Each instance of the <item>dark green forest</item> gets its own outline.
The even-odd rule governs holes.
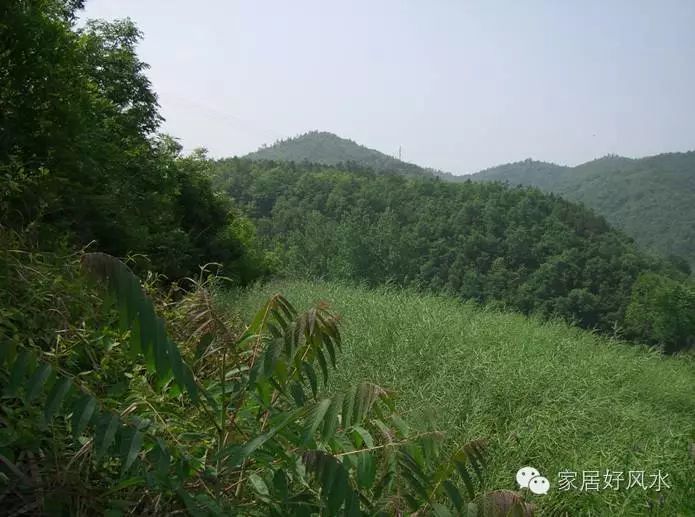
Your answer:
[[[491,180],[507,182],[511,185],[533,185],[547,192],[554,192],[570,200],[583,203],[605,217],[613,225],[631,236],[644,249],[663,256],[677,263],[695,264],[695,211],[692,200],[695,193],[695,151],[684,153],[669,153],[638,159],[610,156],[591,161],[575,167],[566,167],[530,160],[492,168],[471,176],[473,180]]]
[[[185,155],[175,137],[162,133],[158,99],[136,50],[142,35],[131,20],[77,22],[82,0],[9,0],[0,5],[0,503],[9,515],[297,515],[533,515],[539,501],[498,481],[487,485],[486,471],[506,474],[506,451],[520,449],[496,430],[518,428],[509,382],[487,391],[492,408],[481,414],[461,405],[451,429],[422,414],[414,421],[390,386],[380,386],[353,367],[361,361],[380,367],[375,357],[353,345],[381,336],[371,352],[405,346],[397,379],[417,391],[422,364],[439,362],[437,351],[416,360],[406,328],[437,305],[459,323],[449,349],[477,370],[475,346],[495,352],[504,322],[512,355],[521,336],[543,335],[534,346],[552,362],[557,336],[579,361],[596,357],[623,358],[629,375],[653,374],[649,387],[672,378],[667,404],[645,393],[664,433],[673,465],[682,465],[690,430],[670,427],[691,412],[687,392],[695,323],[695,291],[682,261],[654,258],[592,210],[532,187],[514,188],[499,183],[443,181],[445,174],[408,164],[326,134],[310,134],[334,145],[312,163],[233,158],[212,161],[202,149]],[[306,278],[364,285],[332,290],[376,305],[367,323],[343,320],[327,301],[317,301],[305,286],[301,307],[280,292],[265,293],[288,278],[298,290]],[[486,363],[504,382],[518,365],[499,357]],[[471,330],[464,315],[485,322],[486,335],[459,342]],[[416,339],[427,345],[444,343],[420,320]],[[689,491],[679,487],[669,504],[678,509],[688,504]],[[632,433],[633,406],[624,401],[621,423]],[[612,457],[623,457],[631,436],[611,446]],[[575,375],[573,389],[584,389],[586,380]],[[673,475],[687,484],[689,471]],[[606,335],[599,339],[575,326]]]
[[[335,165],[350,162],[382,172],[391,172],[408,176],[439,177],[448,181],[499,181],[514,186],[520,185],[537,187],[544,191],[558,194],[564,198],[584,204],[606,218],[609,223],[632,237],[643,250],[663,256],[686,271],[695,263],[695,217],[692,206],[692,198],[695,193],[695,152],[665,154],[639,159],[631,159],[618,156],[608,156],[574,167],[568,167],[529,159],[519,162],[497,166],[471,175],[455,175],[405,162],[329,133],[313,131],[297,137],[279,142],[246,156],[254,160],[265,159],[280,161],[308,162]]]
[[[611,228],[605,219],[590,210],[532,188],[509,188],[500,184],[471,182],[453,184],[436,179],[411,179],[395,174],[378,173],[355,166],[350,169],[313,165],[231,159],[216,162],[216,185],[225,190],[254,221],[264,245],[274,251],[286,274],[333,279],[346,279],[371,285],[391,283],[451,294],[465,300],[499,304],[529,314],[564,318],[586,328],[595,328],[607,332],[621,331],[629,338],[665,345],[669,351],[689,347],[689,340],[675,335],[665,341],[646,327],[636,325],[626,312],[632,301],[632,288],[639,275],[652,272],[665,283],[685,281],[686,275],[673,265],[642,253],[630,238]],[[686,286],[687,299],[693,299],[694,291]]]
[[[69,30],[74,17],[72,3],[50,2],[11,2],[3,4],[0,65],[0,175],[3,185],[0,201],[3,229],[21,230],[24,237],[47,249],[58,246],[87,246],[119,256],[136,253],[148,257],[148,267],[173,279],[196,272],[199,265],[212,261],[227,263],[228,273],[237,275],[240,281],[248,282],[263,272],[263,266],[237,230],[243,226],[243,216],[235,212],[228,199],[212,192],[205,162],[199,156],[181,157],[181,147],[171,137],[157,133],[161,121],[156,97],[146,76],[147,65],[139,60],[134,49],[141,35],[131,22],[94,22],[79,30]]]

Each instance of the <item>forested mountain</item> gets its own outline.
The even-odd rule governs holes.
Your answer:
[[[410,178],[353,167],[349,172],[337,167],[233,158],[216,162],[217,183],[252,217],[266,246],[275,250],[286,274],[352,280],[372,285],[389,282],[456,294],[459,298],[501,303],[522,312],[563,317],[589,328],[612,330],[617,326],[634,337],[650,342],[670,342],[668,349],[687,346],[685,335],[655,338],[654,329],[632,319],[643,312],[649,292],[676,291],[679,284],[668,279],[680,275],[668,265],[641,253],[629,238],[611,228],[606,220],[585,208],[533,188],[510,188],[503,185],[480,182],[449,183],[434,179]],[[644,287],[639,298],[632,298],[635,283]],[[691,303],[694,294],[687,290],[681,295]]]
[[[608,156],[574,167],[565,167],[553,164],[528,160],[492,168],[470,176],[474,180],[493,180],[506,181],[513,185],[530,185],[538,187],[545,191],[557,193],[570,200],[581,202],[595,210],[615,226],[622,229],[644,248],[665,256],[673,255],[684,259],[691,265],[695,265],[695,152],[663,154],[639,159],[631,159],[618,156]]]
[[[608,156],[574,167],[570,167],[528,159],[524,161],[497,166],[469,176],[459,176],[401,161],[380,152],[327,132],[312,131],[298,137],[280,141],[246,156],[255,160],[267,159],[280,161],[309,162],[331,165],[353,162],[359,166],[411,176],[439,177],[448,181],[501,181],[516,185],[536,186],[547,192],[557,193],[569,200],[583,203],[605,217],[609,223],[621,229],[644,249],[669,258],[684,269],[695,264],[695,152],[663,154],[639,159]]]
[[[390,172],[412,176],[439,176],[449,178],[455,178],[452,174],[415,165],[366,147],[348,139],[342,138],[329,132],[312,131],[299,136],[279,141],[268,147],[263,147],[257,151],[249,154],[245,157],[254,160],[268,160],[302,162],[309,162],[330,165],[352,162],[360,166],[374,169],[375,171]]]

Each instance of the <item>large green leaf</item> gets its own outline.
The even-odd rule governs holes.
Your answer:
[[[121,425],[119,417],[115,414],[108,412],[106,412],[100,416],[97,426],[95,436],[95,445],[96,459],[97,461],[103,457],[115,440],[116,435]]]
[[[26,401],[29,402],[36,398],[42,390],[53,369],[51,365],[47,363],[42,363],[37,369],[28,381],[26,388]]]
[[[124,472],[128,471],[135,461],[141,450],[145,434],[137,429],[129,429],[122,434],[121,457],[122,455],[122,471]]]
[[[71,388],[72,380],[67,377],[59,377],[53,385],[48,395],[46,403],[44,407],[44,419],[46,423],[50,423],[60,408],[65,397]]]
[[[303,434],[304,438],[303,440],[305,444],[309,443],[313,438],[318,428],[321,424],[328,410],[332,403],[332,399],[327,398],[320,401],[314,407],[309,414],[304,426],[304,430]]]
[[[16,358],[12,366],[9,382],[5,393],[12,395],[16,394],[24,379],[31,365],[35,363],[35,357],[32,351],[23,348]]]
[[[90,395],[86,394],[77,400],[73,407],[72,426],[73,435],[77,438],[81,435],[91,420],[97,405],[96,399]]]

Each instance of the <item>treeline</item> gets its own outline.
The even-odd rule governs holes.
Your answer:
[[[0,8],[0,178],[0,224],[3,230],[18,232],[40,249],[71,248],[85,246],[119,256],[136,253],[149,259],[142,267],[162,273],[173,280],[194,273],[200,264],[213,261],[225,264],[225,273],[245,283],[264,273],[264,261],[254,248],[247,221],[233,208],[228,198],[213,193],[207,171],[208,164],[201,153],[182,158],[180,146],[171,138],[157,133],[161,123],[156,96],[145,74],[147,67],[134,52],[141,35],[131,21],[93,22],[78,30],[73,25],[81,2],[31,0],[3,2]]]
[[[682,307],[687,307],[695,298],[695,291],[685,283],[686,276],[672,265],[641,253],[630,238],[612,229],[604,219],[588,209],[532,188],[509,188],[500,184],[467,182],[458,184],[374,172],[354,165],[343,170],[328,166],[267,161],[259,162],[236,158],[215,162],[217,183],[251,216],[266,247],[273,250],[287,275],[305,275],[334,279],[347,279],[372,285],[389,282],[457,295],[461,298],[501,304],[524,313],[563,318],[587,328],[613,332],[651,344],[661,344],[670,352],[691,345],[695,324],[676,329],[666,321],[670,311],[657,291],[678,289]],[[660,324],[644,324],[645,311]],[[639,281],[640,288],[633,295],[633,286]],[[649,283],[641,276],[651,274]]]

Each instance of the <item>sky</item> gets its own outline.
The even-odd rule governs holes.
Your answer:
[[[137,52],[151,66],[148,75],[159,98],[166,132],[178,137],[186,150],[205,146],[213,157],[243,155],[265,144],[313,130],[329,131],[394,156],[401,146],[403,160],[460,174],[530,158],[573,166],[610,153],[632,157],[695,149],[695,0],[562,1],[366,0],[87,0],[83,18],[131,18],[145,35]]]

